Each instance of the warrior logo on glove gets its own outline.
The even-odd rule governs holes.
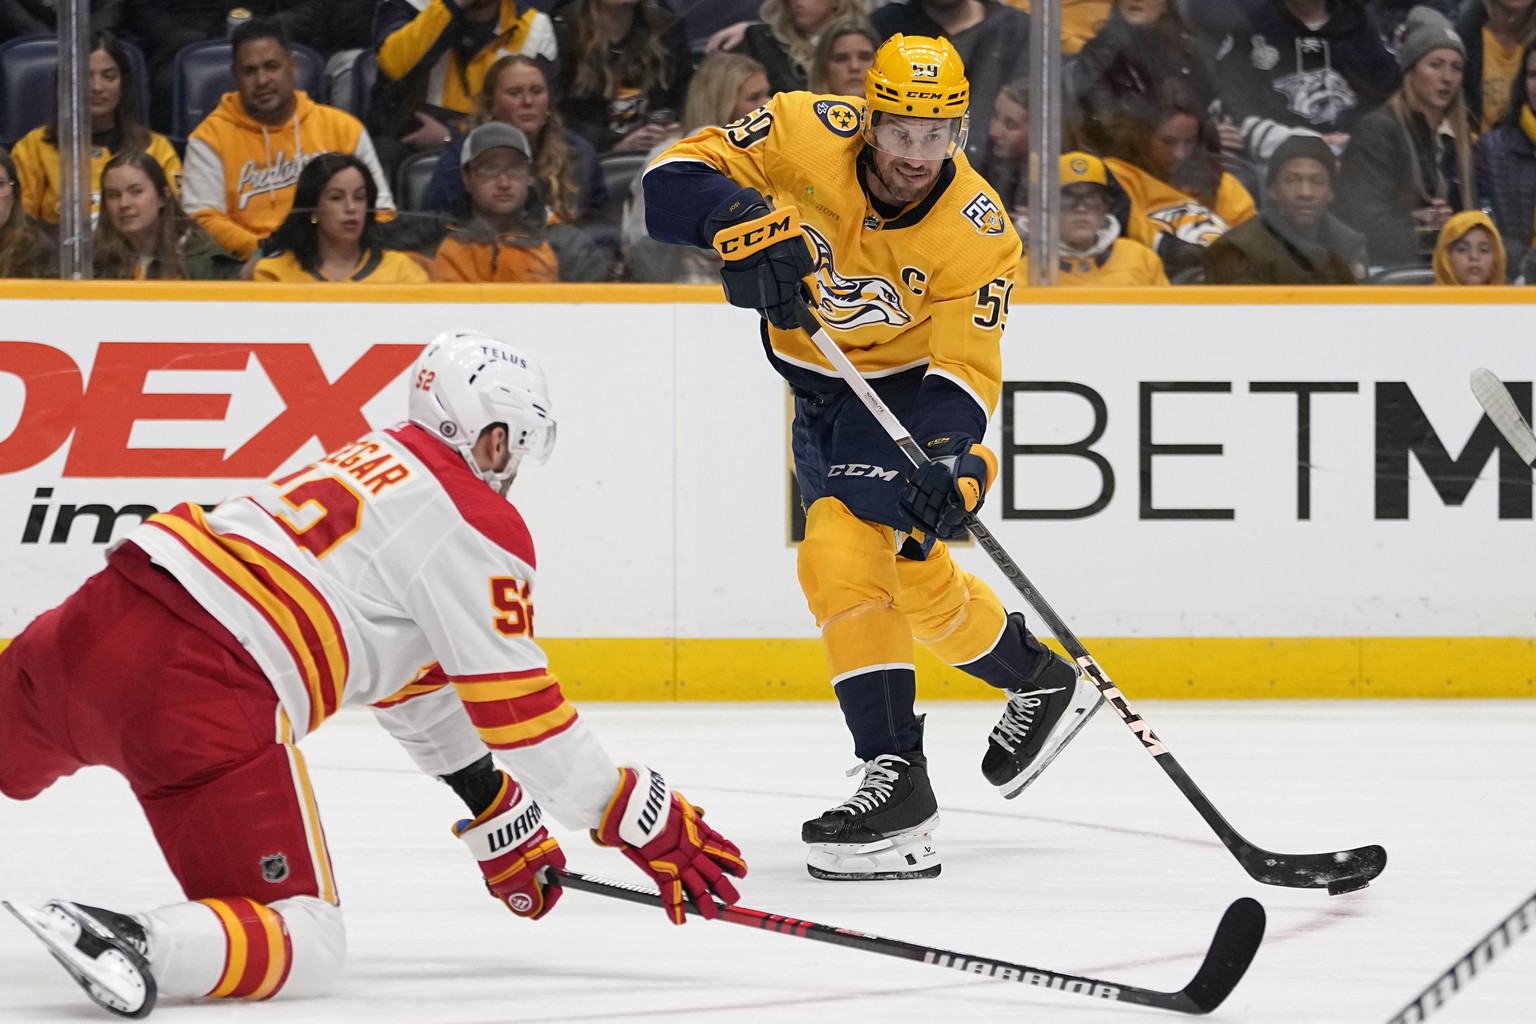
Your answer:
[[[480,865],[489,891],[516,915],[536,920],[549,913],[563,891],[549,884],[549,872],[564,870],[566,858],[558,843],[542,825],[542,809],[511,777],[497,771],[503,781],[497,797],[488,808],[473,820],[461,820],[453,828],[454,834],[466,843]]]
[[[747,867],[736,845],[722,837],[703,821],[704,812],[667,787],[663,776],[639,764],[620,767],[620,783],[592,837],[600,845],[616,847],[655,881],[662,897],[664,908],[673,923],[683,924],[686,913],[685,901],[691,899],[702,916],[709,920],[720,915],[714,895],[729,905],[739,901],[738,891],[725,876],[746,877]]]

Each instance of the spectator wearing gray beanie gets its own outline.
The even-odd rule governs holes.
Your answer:
[[[1410,12],[1400,31],[1396,54],[1399,67],[1404,73],[1408,72],[1427,54],[1438,49],[1453,49],[1464,61],[1468,53],[1463,41],[1446,17],[1432,8],[1425,6],[1415,6]]]
[[[1470,126],[1462,89],[1466,49],[1462,39],[1439,12],[1421,6],[1411,10],[1398,43],[1397,60],[1403,72],[1403,85],[1385,104],[1362,119],[1344,155],[1340,175],[1338,209],[1347,222],[1367,236],[1370,261],[1374,267],[1428,265],[1439,230],[1454,212],[1475,207],[1475,179]]]

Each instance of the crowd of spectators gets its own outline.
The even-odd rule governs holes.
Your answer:
[[[1025,0],[100,0],[92,5],[89,73],[94,274],[100,278],[367,281],[710,281],[710,254],[675,251],[645,237],[637,171],[676,138],[739,118],[777,92],[802,89],[859,98],[876,47],[893,33],[947,36],[964,58],[972,92],[965,156],[992,184],[1021,235],[1029,237],[1029,2]],[[1459,284],[1536,282],[1536,0],[1063,0],[1059,280],[1065,285],[1296,284],[1407,280]],[[48,110],[0,156],[0,277],[54,275],[61,188],[57,125]],[[228,90],[178,136],[184,54],[204,44],[228,46]],[[57,30],[51,0],[0,0],[0,42]]]

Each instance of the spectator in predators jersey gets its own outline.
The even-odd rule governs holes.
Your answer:
[[[1028,73],[1029,16],[996,0],[896,0],[872,11],[871,22],[884,40],[897,33],[909,36],[946,37],[956,49],[965,67],[970,84],[970,122],[975,127],[990,123],[993,99],[1003,84]],[[966,156],[975,168],[987,165],[990,141],[985,131],[972,130],[965,145]]]
[[[1471,135],[1462,87],[1465,47],[1444,17],[1426,7],[1416,7],[1411,13],[1396,57],[1404,74],[1402,87],[1387,103],[1362,119],[1342,161],[1339,190],[1341,215],[1366,236],[1371,265],[1382,267],[1428,265],[1440,229],[1454,212],[1474,207],[1476,194]]]
[[[865,18],[845,18],[829,24],[818,38],[809,69],[809,90],[815,93],[859,97],[863,96],[865,75],[872,62],[881,39]]]
[[[114,156],[102,173],[102,212],[95,229],[92,256],[96,280],[202,280],[238,278],[242,261],[221,247],[183,211],[157,160],[145,153],[130,151]]]
[[[1298,135],[1288,139],[1276,149],[1269,163],[1264,207],[1260,214],[1217,239],[1204,253],[1207,283],[1263,285],[1355,284],[1364,278],[1366,271],[1365,238],[1330,213],[1337,174],[1336,161],[1331,148],[1318,136]]]
[[[1111,208],[1124,205],[1124,197],[1115,195],[1120,187],[1102,159],[1085,152],[1075,151],[1063,155],[1060,161],[1059,285],[1070,287],[1156,286],[1170,283],[1159,259],[1147,246],[1122,236],[1122,225]],[[1016,280],[1027,285],[1029,279],[1028,253],[1020,258]]]
[[[733,904],[746,866],[738,850],[657,773],[640,764],[616,766],[564,696],[533,636],[536,556],[527,525],[505,495],[523,466],[543,462],[555,443],[555,422],[546,379],[531,355],[480,334],[455,330],[438,336],[406,371],[408,421],[341,444],[332,454],[209,509],[189,503],[153,516],[109,550],[104,568],[0,651],[0,794],[26,800],[88,764],[120,772],[136,796],[185,899],[135,916],[63,901],[17,912],[96,1001],[124,1017],[147,1016],[158,998],[309,998],[329,991],[343,968],[347,931],[312,787],[296,743],[344,707],[369,708],[423,772],[448,784],[468,811],[451,829],[479,864],[487,891],[517,916],[539,920],[562,894],[549,875],[565,867],[565,854],[544,825],[543,812],[623,854],[660,888],[668,919],[683,924],[686,895],[707,918],[719,915],[713,896]],[[517,777],[495,766],[493,750]]]
[[[1171,276],[1201,263],[1204,248],[1235,225],[1255,215],[1255,204],[1249,191],[1221,164],[1217,131],[1185,83],[1174,80],[1157,90],[1159,105],[1149,111],[1150,121],[1124,114],[1097,124],[1095,130],[1106,164],[1130,197],[1133,207],[1125,227],[1126,235],[1156,251]]]
[[[0,147],[0,278],[39,278],[56,276],[55,253],[51,242],[33,217],[27,214],[18,200],[20,186],[15,165],[7,151]]]
[[[612,262],[577,226],[550,221],[540,185],[532,179],[533,154],[526,136],[517,128],[494,120],[472,130],[462,146],[461,167],[466,196],[452,219],[442,224],[435,243],[424,247],[433,279],[444,282],[475,283],[539,283],[596,281],[606,279]]]
[[[408,254],[383,248],[376,216],[378,189],[366,164],[349,153],[324,153],[312,160],[298,177],[293,208],[265,245],[267,255],[254,265],[253,280],[279,282],[365,282],[379,284],[425,284],[428,276]]]
[[[1501,285],[1506,283],[1506,253],[1498,232],[1491,219],[1480,210],[1466,210],[1452,216],[1441,230],[1432,262],[1436,283],[1443,285]]]
[[[1257,0],[1247,10],[1247,24],[1241,27],[1240,16],[1225,26],[1227,32],[1217,44],[1216,81],[1225,112],[1237,123],[1251,160],[1263,164],[1283,139],[1304,131],[1323,135],[1337,151],[1345,147],[1355,126],[1365,114],[1386,101],[1400,83],[1400,70],[1359,0]],[[1223,10],[1232,4],[1203,0],[1201,5]]]
[[[369,135],[357,119],[344,111],[314,102],[305,92],[295,89],[297,62],[278,23],[253,19],[232,34],[232,67],[238,91],[225,94],[216,109],[195,129],[188,143],[182,197],[185,208],[221,245],[242,258],[248,258],[287,215],[294,202],[294,189],[305,164],[323,152],[352,153],[367,166],[378,190],[378,209],[391,217],[395,206]]]
[[[183,164],[168,139],[144,126],[139,119],[139,91],[144,85],[134,80],[132,69],[122,45],[113,36],[101,32],[91,38],[89,55],[91,140],[91,180],[93,213],[99,212],[102,170],[117,153],[138,149],[150,153],[161,165],[174,192],[179,190]],[[60,223],[59,207],[62,190],[56,116],[19,140],[11,151],[23,178],[22,204],[32,216],[48,224]]]
[[[1479,140],[1476,151],[1477,194],[1487,204],[1507,251],[1510,277],[1523,276],[1528,283],[1534,279],[1530,273],[1521,273],[1536,230],[1536,40],[1522,49],[1519,66],[1521,70],[1511,85],[1505,114],[1498,125]]]
[[[557,92],[566,124],[585,138],[599,154],[614,152],[645,153],[678,129],[678,118],[694,66],[683,22],[654,0],[562,0],[552,12],[561,58]]]

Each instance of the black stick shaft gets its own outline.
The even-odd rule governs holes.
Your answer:
[[[898,940],[714,901],[721,920],[734,924],[957,970],[967,973],[1092,997],[1194,1014],[1209,1013],[1231,992],[1246,970],[1263,936],[1265,914],[1258,902],[1244,898],[1229,906],[1205,962],[1190,985],[1178,992],[1165,992],[1065,973]],[[552,873],[550,881],[560,886],[649,906],[662,906],[658,892],[566,870]],[[702,916],[691,898],[685,905],[688,914]]]

